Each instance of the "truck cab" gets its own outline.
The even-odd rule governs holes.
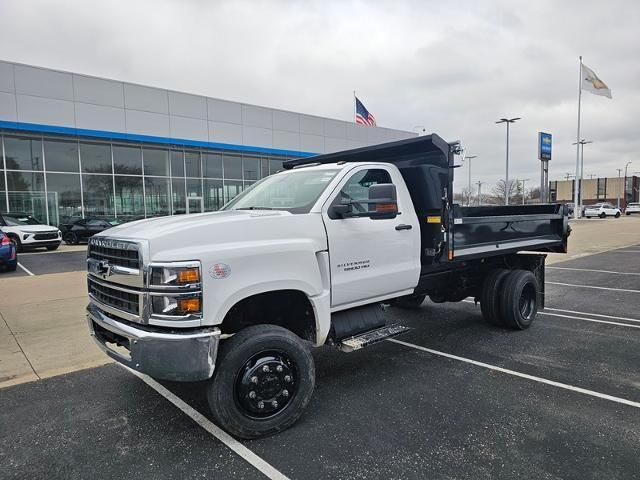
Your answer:
[[[226,430],[243,439],[273,434],[293,424],[308,404],[316,380],[310,348],[330,344],[348,353],[406,331],[403,325],[388,325],[381,304],[416,309],[429,294],[433,301],[459,301],[471,295],[480,301],[486,320],[494,326],[528,329],[544,299],[544,254],[518,255],[518,251],[565,251],[569,230],[564,206],[462,208],[452,204],[453,147],[435,135],[287,162],[284,171],[262,179],[217,212],[143,220],[119,226],[91,238],[88,250],[89,329],[100,347],[118,362],[156,378],[180,381],[207,381],[208,400],[214,418]]]

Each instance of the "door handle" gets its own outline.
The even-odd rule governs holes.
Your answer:
[[[395,225],[395,229],[399,231],[402,230],[408,230],[412,229],[412,225],[406,224],[401,224],[396,226]]]

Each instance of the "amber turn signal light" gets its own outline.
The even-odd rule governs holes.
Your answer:
[[[198,282],[200,280],[199,269],[195,268],[186,269],[177,271],[178,281],[181,284]]]
[[[187,313],[200,312],[201,307],[201,303],[200,298],[190,298],[184,299],[179,300],[179,308],[182,312]]]

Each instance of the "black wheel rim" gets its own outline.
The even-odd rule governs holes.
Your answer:
[[[284,352],[277,350],[269,350],[253,355],[243,366],[236,375],[235,388],[235,399],[238,406],[247,416],[256,419],[266,419],[274,417],[284,411],[296,395],[298,382],[296,366],[292,359]]]
[[[519,301],[519,308],[522,318],[529,320],[531,319],[535,310],[536,302],[536,292],[534,286],[528,282],[523,289]]]

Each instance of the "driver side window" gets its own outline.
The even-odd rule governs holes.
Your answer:
[[[362,203],[352,203],[353,211],[363,213],[367,211],[367,205],[366,201],[369,197],[369,187],[378,184],[391,184],[392,180],[388,172],[382,169],[370,169],[357,172],[351,176],[341,189],[336,199],[335,203],[358,202]]]

